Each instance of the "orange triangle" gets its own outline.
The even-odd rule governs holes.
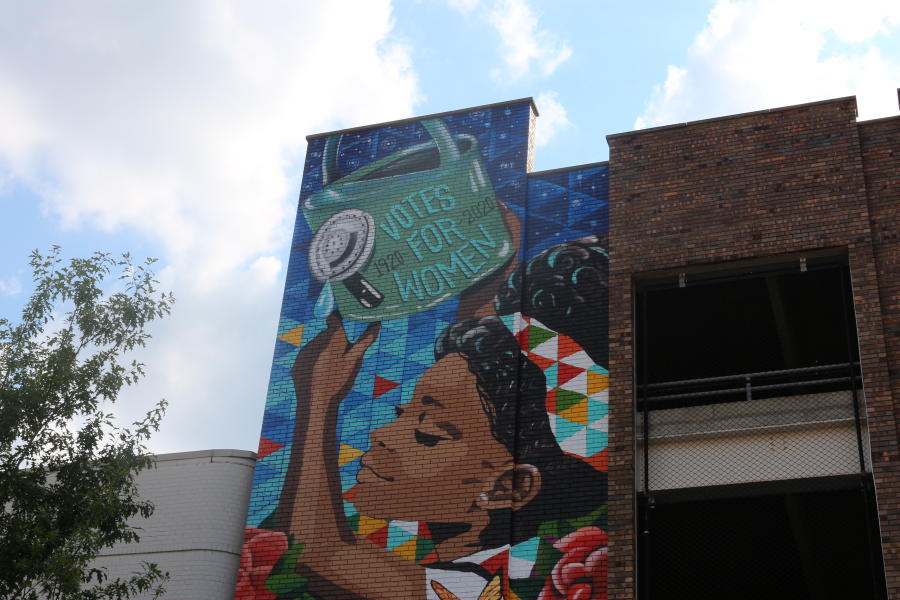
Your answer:
[[[341,443],[339,447],[339,457],[338,462],[339,466],[343,466],[351,462],[365,453],[358,449],[352,447],[346,444]]]
[[[301,325],[286,332],[277,338],[280,340],[295,346],[300,346],[302,343],[304,325]]]
[[[571,338],[565,335],[561,334],[558,337],[558,357],[560,360],[566,357],[576,353],[582,350],[581,346]]]
[[[587,392],[590,396],[608,389],[608,376],[603,374],[592,372],[594,371],[588,371],[588,378]]]
[[[438,562],[439,558],[436,551],[433,551],[427,555],[420,560],[418,564],[428,564]]]
[[[571,407],[556,414],[570,421],[583,425],[588,425],[588,402],[586,398]]]
[[[353,486],[342,494],[343,499],[349,502],[354,502],[357,491],[357,486]]]
[[[388,522],[384,520],[371,518],[361,514],[357,530],[359,534],[367,537],[371,534],[376,533],[382,529],[385,531],[385,542],[386,544],[387,528]]]
[[[392,551],[403,558],[414,562],[416,553],[416,539],[414,538],[392,549]]]
[[[391,381],[376,375],[375,377],[373,397],[378,397],[394,389],[401,384]]]

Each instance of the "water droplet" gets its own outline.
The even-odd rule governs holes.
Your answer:
[[[335,309],[335,299],[333,289],[331,283],[326,281],[315,303],[313,312],[315,317],[322,319],[327,318]]]

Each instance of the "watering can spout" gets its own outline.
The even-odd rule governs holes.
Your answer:
[[[449,129],[441,119],[429,119],[421,122],[432,138],[440,156],[440,160],[445,163],[459,160],[461,153],[457,143]],[[340,179],[340,175],[338,171],[338,160],[339,148],[344,135],[335,135],[326,139],[322,161],[323,187],[327,187]]]
[[[323,154],[323,163],[322,167],[323,175],[323,188],[338,180],[337,158],[338,150],[343,135],[327,137]]]
[[[441,119],[429,119],[421,122],[432,137],[436,145],[442,161],[455,161],[459,159],[460,153],[458,146],[447,126]]]

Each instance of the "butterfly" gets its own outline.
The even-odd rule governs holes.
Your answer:
[[[477,600],[503,600],[502,593],[501,576],[498,574],[491,579],[480,594]],[[432,588],[438,596],[440,600],[460,600],[457,596],[445,588],[442,584],[433,580],[431,583]]]

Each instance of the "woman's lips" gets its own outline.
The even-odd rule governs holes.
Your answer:
[[[393,477],[384,476],[369,465],[364,462],[361,462],[361,467],[357,475],[357,479],[360,483],[364,483],[367,481],[373,481],[372,476],[380,480],[389,482],[394,481]]]

